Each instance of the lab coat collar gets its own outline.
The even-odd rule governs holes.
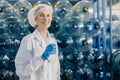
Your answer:
[[[45,43],[44,39],[38,31],[36,28],[35,31],[33,33],[35,37],[40,43],[40,44],[43,48]],[[48,36],[49,39],[50,36],[49,31],[48,33],[49,38]]]
[[[35,31],[33,33],[36,39],[40,41],[42,41],[42,37],[40,33],[39,33],[37,29],[35,29]]]

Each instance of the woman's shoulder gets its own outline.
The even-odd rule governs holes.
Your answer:
[[[29,34],[25,36],[24,36],[22,40],[25,41],[31,41],[29,40],[33,39],[34,35],[33,37],[33,33],[31,33]]]

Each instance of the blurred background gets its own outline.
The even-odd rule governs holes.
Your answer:
[[[27,15],[28,12],[32,7],[37,5],[41,3],[44,4],[48,4],[52,5],[54,10],[52,23],[49,29],[49,31],[56,39],[58,44],[59,50],[59,55],[61,70],[61,80],[120,80],[120,0],[0,0],[0,80],[19,80],[19,78],[16,74],[15,69],[14,60],[18,49],[22,38],[26,35],[31,33],[34,31],[34,27],[33,29],[28,22]]]

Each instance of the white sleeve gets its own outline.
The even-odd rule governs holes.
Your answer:
[[[39,68],[42,66],[43,60],[41,57],[34,57],[33,59],[33,54],[31,50],[33,50],[31,48],[32,44],[31,46],[32,43],[31,42],[26,39],[28,38],[23,38],[23,40],[21,42],[20,47],[16,56],[15,61],[16,72],[18,76],[30,76],[32,72],[34,72]]]
[[[60,64],[59,57],[58,53],[59,55],[58,46],[57,44],[57,64],[56,62],[57,66],[57,80],[61,80],[60,75]]]
[[[60,75],[60,63],[58,59],[57,64],[58,68],[57,69],[57,80],[61,80]]]

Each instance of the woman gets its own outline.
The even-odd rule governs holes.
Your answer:
[[[56,40],[49,34],[48,29],[51,23],[53,10],[52,6],[45,4],[38,4],[38,5],[32,8],[28,13],[28,19],[30,24],[34,27],[35,27],[35,31],[32,33],[24,37],[21,42],[18,52],[16,56],[15,61],[16,72],[19,77],[20,80],[60,80],[60,67],[58,55],[58,49]]]

